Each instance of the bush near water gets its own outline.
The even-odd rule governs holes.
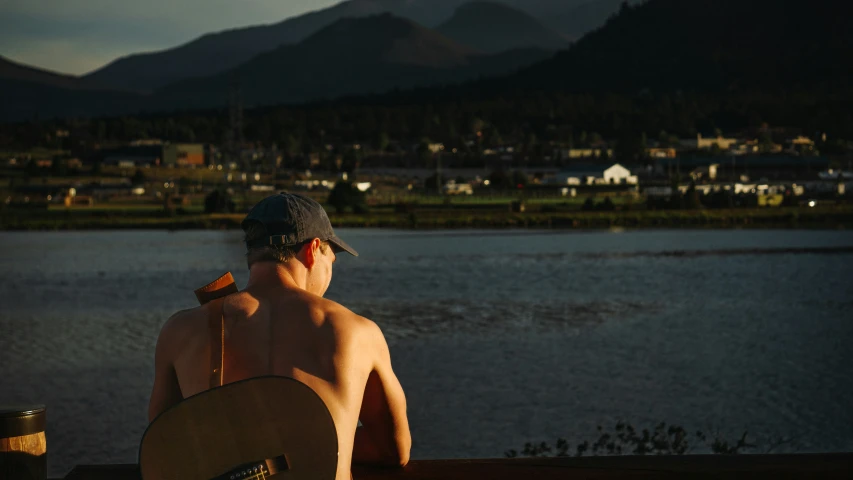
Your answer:
[[[565,438],[558,438],[553,446],[546,442],[533,443],[528,441],[520,451],[513,449],[507,450],[503,455],[508,458],[523,457],[550,457],[622,455],[681,455],[694,452],[697,448],[703,448],[714,454],[769,453],[784,445],[797,449],[793,438],[785,437],[776,437],[768,440],[761,445],[754,443],[749,438],[749,432],[745,431],[736,439],[726,439],[719,431],[710,436],[702,431],[697,431],[692,434],[682,427],[661,422],[651,429],[647,428],[640,430],[628,423],[619,422],[610,430],[606,430],[601,426],[597,426],[598,438],[591,442],[587,440],[578,443],[573,447]]]

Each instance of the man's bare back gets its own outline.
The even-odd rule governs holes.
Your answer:
[[[335,253],[316,239],[286,263],[258,262],[251,266],[249,283],[244,291],[228,296],[223,301],[180,312],[171,317],[161,331],[155,356],[155,382],[149,407],[149,421],[178,401],[209,389],[210,316],[223,314],[225,330],[223,384],[263,375],[278,375],[294,378],[309,386],[323,399],[333,418],[338,436],[339,452],[337,480],[349,479],[351,462],[405,465],[408,460],[411,441],[406,414],[406,401],[402,388],[391,367],[389,350],[381,331],[375,323],[322,296],[329,284]]]

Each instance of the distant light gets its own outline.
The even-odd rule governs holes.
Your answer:
[[[815,207],[816,205],[816,203],[813,199],[811,202],[810,200],[808,204],[809,206],[810,207]]]
[[[164,188],[169,188],[169,182],[165,182],[164,184]]]
[[[490,180],[484,180],[483,184],[486,186],[489,186],[490,184]]]

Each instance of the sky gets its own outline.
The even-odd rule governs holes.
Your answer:
[[[0,0],[0,56],[25,64],[62,73],[77,74],[88,73],[124,55],[168,48],[185,43],[203,34],[241,26],[274,23],[299,14],[331,6],[341,0],[53,0]]]

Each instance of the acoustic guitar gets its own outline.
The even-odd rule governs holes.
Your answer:
[[[139,463],[143,480],[258,480],[283,478],[298,480],[332,480],[336,477],[338,450],[337,435],[333,420],[323,401],[311,388],[292,378],[267,376],[227,384],[190,397],[163,412],[149,425],[143,436],[139,452]]]
[[[338,456],[337,434],[332,417],[322,399],[309,387],[295,379],[277,376],[264,376],[221,385],[222,351],[218,348],[211,348],[211,389],[183,400],[157,416],[144,432],[139,451],[139,463],[143,480],[260,480],[282,478],[297,480],[333,480],[336,476]],[[203,305],[238,291],[230,272],[222,277],[195,291],[197,299]],[[218,347],[216,327],[212,322],[212,347]]]

